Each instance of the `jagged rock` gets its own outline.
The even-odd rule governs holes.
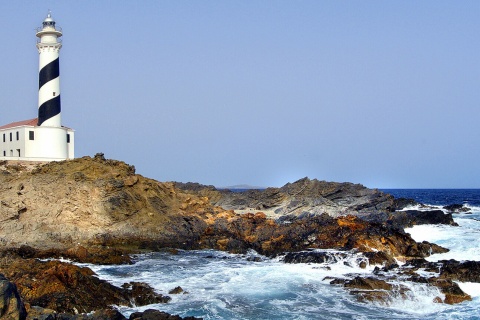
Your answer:
[[[391,269],[398,266],[398,265],[395,260],[392,256],[382,251],[374,251],[372,252],[365,252],[364,255],[368,260],[370,265],[383,265],[386,269]]]
[[[140,306],[144,305],[162,303],[168,303],[171,299],[170,297],[155,293],[152,287],[145,283],[141,282],[130,282],[127,287],[130,291],[129,295],[131,296],[136,306]]]
[[[395,198],[394,201],[393,209],[396,211],[402,210],[408,207],[416,206],[420,205],[418,202],[413,199],[403,198]]]
[[[185,317],[183,318],[177,315],[171,315],[167,313],[152,309],[148,309],[143,312],[136,312],[131,314],[129,318],[129,320],[200,320],[203,318],[189,317]]]
[[[153,289],[147,285],[140,283],[133,283],[127,288],[118,288],[103,280],[98,279],[90,269],[85,267],[82,268],[68,263],[57,261],[42,261],[35,259],[13,259],[9,264],[0,266],[1,270],[15,283],[22,298],[30,305],[53,310],[59,313],[64,312],[72,314],[91,312],[95,310],[106,309],[111,305],[121,305],[130,306],[132,302],[139,306],[146,304],[167,302],[170,298],[155,293]]]
[[[411,227],[415,225],[430,224],[444,224],[454,226],[459,226],[454,221],[451,213],[446,214],[441,210],[429,210],[425,211],[415,210],[407,210],[405,211],[398,211],[391,213],[375,213],[367,215],[363,215],[361,219],[371,222],[381,223],[397,229],[403,230],[404,228]]]
[[[25,307],[22,301],[18,292],[15,284],[11,282],[2,274],[0,274],[0,318],[9,320],[26,319],[26,312]]]
[[[452,259],[450,260],[442,260],[437,263],[442,265],[440,277],[445,278],[451,279],[464,282],[475,282],[480,283],[480,261],[466,261],[460,262]]]
[[[46,309],[36,306],[30,308],[28,313],[27,320],[126,320],[127,318],[122,315],[118,310],[109,308],[110,309],[105,309],[97,310],[93,312],[89,313],[74,314],[68,313],[58,313],[55,311],[50,309]]]
[[[462,204],[452,204],[450,205],[445,206],[442,208],[446,210],[450,213],[467,213],[471,211],[471,209],[467,207],[466,207]]]
[[[132,260],[125,250],[121,250],[116,248],[100,247],[89,247],[88,249],[82,246],[77,246],[66,249],[49,249],[43,250],[24,245],[23,245],[18,248],[7,248],[0,251],[0,257],[5,256],[24,258],[37,258],[41,259],[52,258],[64,258],[83,263],[104,264],[133,264]]]
[[[334,253],[318,251],[303,251],[299,252],[291,252],[287,253],[283,259],[284,263],[334,263],[339,261],[338,259],[339,257],[344,258],[347,256],[347,253],[343,253],[339,252]]]
[[[420,243],[414,243],[412,244],[407,248],[406,255],[412,257],[425,257],[429,256],[434,253],[444,253],[450,251],[447,249],[442,247],[435,244],[430,243],[426,241],[424,241]]]
[[[358,276],[353,279],[347,281],[344,283],[344,287],[349,288],[353,288],[367,290],[379,290],[377,289],[386,290],[391,290],[393,286],[385,281],[383,280],[371,277],[364,278],[359,276]]]
[[[441,292],[445,294],[445,299],[442,301],[447,304],[454,304],[459,303],[465,301],[470,301],[472,300],[471,296],[465,293],[458,285],[458,284],[449,279],[441,279],[433,278],[428,280],[430,283],[440,288]]]
[[[234,192],[227,190],[218,190],[211,186],[203,186],[196,184],[187,184],[175,183],[178,188],[203,196],[208,196],[212,204],[228,209],[240,211],[249,210],[253,211],[258,210],[267,212],[271,216],[280,217],[288,215],[300,216],[306,212],[317,215],[325,213],[335,217],[347,214],[361,214],[383,212],[390,212],[394,210],[394,200],[392,196],[375,189],[370,189],[358,184],[329,182],[313,179],[303,178],[293,183],[289,183],[280,188],[268,188],[264,190],[248,190],[241,192]]]
[[[170,294],[179,294],[183,292],[184,292],[183,288],[182,288],[179,286],[176,287],[168,292]]]

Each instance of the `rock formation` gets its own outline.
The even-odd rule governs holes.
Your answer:
[[[197,184],[163,183],[135,174],[135,168],[121,161],[108,160],[99,154],[92,158],[88,157],[39,165],[12,163],[0,163],[0,272],[16,285],[31,314],[79,313],[97,310],[100,318],[112,319],[119,316],[107,310],[110,304],[122,305],[166,302],[169,298],[157,294],[144,284],[130,283],[118,288],[96,278],[91,270],[58,261],[41,261],[36,258],[65,257],[79,262],[100,263],[131,263],[128,253],[140,250],[158,250],[167,248],[194,249],[209,248],[241,253],[251,249],[268,256],[301,251],[309,248],[346,250],[355,249],[385,268],[396,268],[394,257],[404,259],[421,258],[446,249],[427,242],[418,243],[402,230],[407,225],[428,220],[420,214],[405,213],[395,216],[394,210],[410,201],[397,201],[390,195],[355,184],[325,182],[306,178],[280,188],[247,191],[241,193],[215,189]],[[156,312],[135,315],[135,319],[148,319],[152,316],[164,316]],[[291,263],[297,259],[325,259],[307,254],[293,257]],[[449,223],[449,219],[434,213],[434,218]],[[16,304],[9,298],[8,307]]]
[[[395,210],[396,203],[392,196],[375,189],[370,189],[358,184],[321,181],[314,179],[303,178],[293,183],[289,183],[280,188],[268,188],[264,190],[249,190],[241,192],[235,192],[228,190],[218,190],[212,186],[204,186],[194,183],[175,183],[176,187],[188,192],[208,197],[213,205],[221,206],[225,209],[230,209],[240,212],[252,212],[261,211],[274,218],[290,215],[299,216],[307,212],[311,214],[327,214],[334,217],[350,214],[357,215],[381,212],[391,212]]]
[[[20,319],[25,319],[27,314],[23,303],[20,298],[16,285],[8,280],[3,274],[0,274],[0,318],[5,319],[9,319],[13,320]]]

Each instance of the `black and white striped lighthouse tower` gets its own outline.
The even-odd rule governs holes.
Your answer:
[[[60,82],[59,61],[59,52],[62,46],[60,38],[63,35],[61,29],[57,27],[49,12],[42,25],[36,32],[37,42],[36,46],[39,54],[39,80],[38,103],[38,115],[37,126],[35,127],[34,140],[30,141],[33,149],[33,153],[39,158],[50,160],[65,159],[73,158],[73,131],[63,126],[61,122]]]
[[[62,36],[61,30],[55,26],[55,21],[52,19],[50,11],[43,22],[42,27],[38,29],[36,35],[39,39],[36,44],[39,54],[39,83],[38,106],[38,126],[61,127],[61,113],[60,90],[59,63],[59,54],[62,44],[59,38]]]

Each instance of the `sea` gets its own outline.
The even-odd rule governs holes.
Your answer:
[[[404,280],[391,280],[409,289],[402,298],[395,294],[383,302],[361,302],[342,287],[330,284],[331,278],[344,278],[356,275],[373,276],[374,265],[363,269],[358,266],[365,259],[360,253],[352,251],[345,256],[334,250],[327,250],[333,257],[330,262],[322,264],[285,264],[280,258],[270,259],[252,251],[245,254],[233,254],[212,250],[180,251],[175,254],[164,252],[147,253],[135,256],[135,264],[118,266],[88,265],[99,277],[119,286],[126,282],[135,281],[146,282],[158,292],[173,297],[169,303],[134,307],[117,307],[127,317],[133,312],[153,308],[184,317],[193,316],[205,319],[433,319],[480,319],[480,284],[458,282],[459,286],[472,297],[472,301],[451,305],[433,302],[435,297],[445,297],[437,288]],[[433,261],[445,259],[468,260],[480,260],[480,189],[388,189],[383,191],[398,197],[410,198],[439,209],[448,204],[463,204],[471,209],[470,213],[454,214],[454,220],[460,226],[432,225],[421,225],[406,229],[416,241],[428,240],[450,249],[449,253],[432,255],[426,260]],[[185,291],[180,294],[167,294],[178,285]]]

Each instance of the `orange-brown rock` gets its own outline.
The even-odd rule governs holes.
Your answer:
[[[58,312],[77,313],[86,313],[96,310],[107,308],[112,305],[121,305],[130,306],[132,302],[138,305],[167,302],[170,298],[155,293],[152,288],[145,284],[139,283],[131,283],[122,288],[115,287],[109,283],[94,276],[94,272],[88,268],[80,267],[67,263],[55,260],[49,261],[42,261],[35,259],[18,259],[12,258],[8,263],[0,264],[0,271],[16,285],[23,300],[30,305],[54,310]]]

